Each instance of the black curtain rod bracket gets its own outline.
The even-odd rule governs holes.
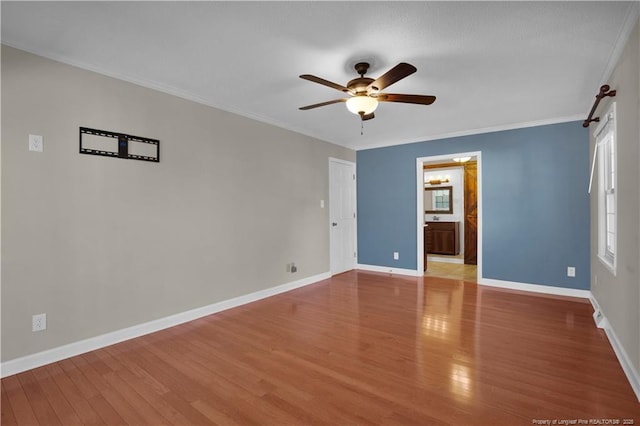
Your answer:
[[[600,87],[600,91],[596,96],[596,100],[593,105],[589,114],[588,118],[583,122],[582,127],[588,128],[591,122],[599,122],[601,118],[597,117],[593,118],[593,114],[594,114],[602,98],[609,96],[613,98],[616,94],[616,90],[610,90],[610,85],[604,85]]]

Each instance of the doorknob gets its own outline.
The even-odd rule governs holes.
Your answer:
[[[335,227],[338,225],[336,222],[332,222],[332,226]]]

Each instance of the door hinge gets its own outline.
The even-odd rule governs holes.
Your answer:
[[[354,220],[356,218],[356,214],[354,211],[353,216]]]
[[[353,180],[356,180],[356,176],[357,175],[353,174]]]
[[[354,253],[354,258],[358,257],[357,256],[355,250]]]

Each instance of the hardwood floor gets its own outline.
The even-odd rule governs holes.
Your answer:
[[[319,283],[210,316],[189,323],[2,379],[2,425],[144,424],[297,425],[317,424],[452,425],[531,425],[538,421],[591,421],[631,419],[640,425],[640,406],[603,332],[594,326],[591,305],[582,299],[549,297],[482,287],[470,282],[431,277],[416,278],[352,271]]]

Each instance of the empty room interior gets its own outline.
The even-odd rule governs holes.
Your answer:
[[[208,425],[349,425],[353,424],[416,425],[640,424],[640,5],[637,1],[497,2],[295,1],[37,2],[1,1],[1,424],[6,425]]]

